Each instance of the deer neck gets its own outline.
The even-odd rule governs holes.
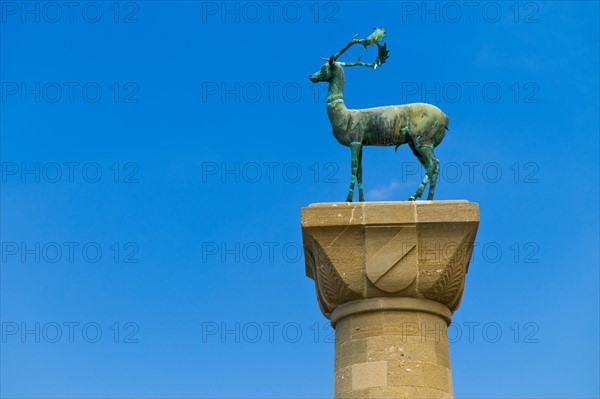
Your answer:
[[[349,116],[349,112],[343,101],[344,83],[344,77],[343,72],[340,67],[340,73],[335,75],[329,84],[327,99],[327,110],[334,136],[338,142],[349,147],[350,142],[349,141],[347,129]]]

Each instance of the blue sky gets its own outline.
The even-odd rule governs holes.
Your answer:
[[[376,26],[386,27],[390,60],[376,71],[360,68],[346,69],[345,102],[350,109],[424,101],[436,104],[450,117],[450,131],[436,152],[442,167],[435,199],[465,199],[479,203],[482,217],[463,301],[450,327],[454,391],[459,398],[591,398],[599,396],[599,117],[599,2],[481,2],[471,7],[463,3],[379,2],[197,2],[193,1],[83,2],[1,2],[0,34],[1,282],[0,396],[10,398],[331,397],[333,378],[332,330],[318,309],[312,281],[304,276],[299,209],[313,202],[344,201],[349,177],[350,153],[332,137],[325,107],[326,86],[309,83],[308,76],[358,32],[363,38]],[[413,193],[423,173],[408,148],[366,148],[363,162],[366,200],[404,200]],[[347,61],[365,52],[351,49]]]

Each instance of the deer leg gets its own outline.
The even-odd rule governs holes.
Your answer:
[[[411,201],[413,201],[421,197],[424,190],[426,186],[429,182],[429,178],[427,172],[426,174],[417,190],[416,191],[409,199]]]
[[[352,202],[354,189],[357,177],[358,169],[358,155],[361,147],[361,143],[357,142],[353,142],[350,144],[351,154],[351,167],[352,173],[351,175],[350,186],[346,202]]]
[[[413,202],[416,198],[420,198],[425,188],[429,181],[429,177],[427,173],[426,173],[420,185],[415,193],[408,199]],[[412,141],[409,141],[409,146],[415,156],[427,171],[427,165],[426,160],[416,148]]]
[[[363,150],[362,145],[359,150],[358,159],[358,169],[357,173],[359,192],[359,202],[364,202],[364,197],[362,181],[362,158]]]
[[[434,195],[436,186],[437,184],[439,172],[439,161],[435,156],[433,152],[433,148],[431,148],[431,152],[430,150],[433,166],[433,171],[430,176],[430,184],[428,196],[428,200],[433,200]],[[427,173],[430,174],[430,172]]]
[[[439,160],[435,158],[432,144],[426,144],[421,146],[417,147],[417,150],[422,156],[425,160],[425,167],[427,171],[426,177],[428,177],[430,182],[430,186],[427,200],[433,200],[435,189],[437,182],[439,171]],[[420,186],[418,191],[420,197],[425,186]]]

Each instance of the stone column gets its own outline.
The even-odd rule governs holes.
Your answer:
[[[336,330],[335,347],[334,398],[453,398],[447,331],[452,313],[459,307],[479,221],[478,204],[465,201],[413,201],[406,202],[319,203],[302,209],[302,227],[307,276],[314,279],[319,306]]]

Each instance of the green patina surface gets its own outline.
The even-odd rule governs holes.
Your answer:
[[[443,139],[449,123],[448,117],[438,108],[430,104],[418,103],[353,110],[346,108],[343,100],[344,84],[344,74],[343,67],[362,66],[375,69],[385,63],[390,56],[386,44],[380,45],[385,36],[385,28],[376,28],[374,32],[365,39],[357,39],[357,35],[337,53],[329,58],[319,71],[309,77],[312,82],[328,82],[327,109],[334,136],[339,143],[351,148],[351,173],[350,186],[346,201],[351,202],[353,198],[354,188],[357,181],[359,188],[359,201],[364,201],[362,181],[362,156],[363,146],[395,146],[396,151],[401,144],[408,144],[414,154],[427,171],[424,178],[410,200],[414,200],[421,197],[426,186],[430,185],[427,200],[433,200],[439,172],[439,161],[435,157],[433,150]],[[355,62],[337,62],[338,58],[347,50],[358,43],[366,48],[377,45],[378,53],[375,61],[371,63],[362,62],[360,56]]]

